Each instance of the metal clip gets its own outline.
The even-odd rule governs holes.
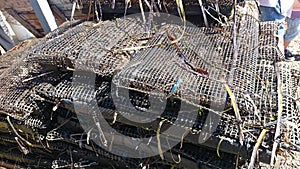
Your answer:
[[[62,135],[54,130],[53,130],[51,131],[50,131],[47,133],[46,140],[51,141],[59,140],[63,140],[63,137],[60,136]]]
[[[62,160],[54,160],[52,163],[52,164],[51,168],[54,169],[64,168],[68,168],[72,166],[72,165],[67,162],[68,161]]]
[[[77,162],[79,163],[74,163],[74,167],[77,168],[91,167],[92,166],[97,165],[97,162],[93,162],[85,164],[83,164],[87,162]]]

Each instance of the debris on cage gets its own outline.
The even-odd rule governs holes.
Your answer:
[[[238,4],[235,27],[233,21],[228,19],[227,23],[219,27],[197,27],[168,24],[162,25],[155,31],[147,32],[142,25],[143,20],[134,18],[117,19],[114,21],[86,22],[73,26],[59,28],[36,42],[31,46],[26,46],[7,53],[4,58],[16,54],[19,61],[5,70],[0,76],[0,129],[1,165],[8,166],[39,168],[191,168],[232,168],[244,166],[251,168],[262,163],[274,165],[275,157],[279,151],[291,150],[300,151],[299,130],[299,62],[281,62],[284,56],[278,51],[277,26],[277,22],[266,22],[262,23],[258,21],[258,10],[251,0]],[[121,152],[128,147],[123,147],[123,140],[115,139],[116,135],[102,125],[99,112],[116,132],[137,139],[147,139],[148,144],[153,143],[152,149],[158,149],[159,155],[142,158],[132,158],[115,154],[110,151]],[[201,144],[198,139],[204,133],[210,130],[212,125],[217,127]],[[185,133],[171,135],[164,132],[171,126]],[[170,147],[160,142],[167,141],[180,140],[177,145]],[[233,45],[233,28],[236,28],[236,46]],[[137,156],[146,156],[148,152],[136,151]],[[89,120],[85,123],[81,121],[82,116]],[[235,46],[238,54],[233,58]],[[226,5],[229,1],[218,1]],[[140,146],[136,146],[136,150],[143,150]],[[88,124],[88,129],[81,127]],[[147,122],[141,126],[140,121]],[[216,1],[206,1],[211,4]],[[217,122],[211,119],[217,117]],[[185,105],[188,109],[182,110]]]

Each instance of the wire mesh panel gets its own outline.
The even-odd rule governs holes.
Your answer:
[[[4,55],[1,56],[0,71],[0,73],[2,73],[21,58],[24,57],[25,53],[26,53],[39,41],[36,39],[32,39],[21,42],[20,44],[9,51]]]
[[[263,59],[265,59],[273,61],[281,60],[283,59],[283,55],[281,54],[279,49],[278,47],[279,43],[278,28],[280,23],[278,22],[274,22],[268,21],[270,22],[260,22],[259,37],[260,43],[258,47],[258,49],[260,53],[258,57],[258,58]]]
[[[129,37],[134,36],[141,36],[140,34],[145,30],[137,20],[131,19],[121,20],[117,19],[115,22],[107,21],[98,24],[88,23],[83,23],[61,34],[57,31],[48,36],[39,42],[33,51],[32,49],[26,58],[28,62],[36,62],[41,65],[43,65],[45,69],[51,69],[51,67],[56,66],[66,69],[73,69],[77,63],[76,69],[84,71],[91,71],[103,76],[110,76],[116,70],[120,69],[122,65],[129,61],[131,55],[124,53],[118,52],[117,49],[127,47],[137,46],[137,43]]]
[[[277,84],[279,92],[279,102],[278,106],[282,109],[282,118],[276,120],[281,120],[284,125],[281,125],[282,137],[281,136],[282,142],[282,146],[291,148],[292,149],[300,150],[299,143],[300,145],[299,138],[299,86],[300,88],[299,79],[299,69],[300,64],[296,62],[295,63],[283,62],[281,63],[277,63],[276,65],[278,77],[278,84]]]
[[[23,154],[30,154],[23,162],[17,155],[15,161],[28,166],[34,166],[32,159],[37,157],[30,153],[41,154],[42,165],[36,167],[53,168],[72,167],[79,168],[100,166],[103,162],[106,167],[131,168],[155,167],[170,168],[175,162],[174,155],[183,160],[174,167],[181,168],[228,168],[236,166],[236,155],[241,157],[240,163],[247,161],[261,131],[265,128],[270,129],[263,140],[259,159],[268,162],[274,139],[274,135],[279,119],[282,123],[280,142],[282,147],[299,149],[299,99],[300,93],[299,82],[300,72],[298,63],[277,63],[283,56],[278,50],[277,22],[260,23],[257,19],[257,10],[254,4],[248,2],[238,6],[236,24],[231,20],[219,27],[211,28],[200,28],[189,25],[185,27],[173,23],[158,25],[154,31],[145,30],[141,19],[128,18],[102,22],[95,24],[90,22],[78,24],[72,23],[51,33],[26,50],[20,62],[0,75],[0,141],[0,147],[8,147],[19,148]],[[155,156],[135,159],[126,157],[126,150],[132,143],[136,143],[139,139],[149,141],[147,146],[157,151],[158,147],[170,150]],[[199,142],[198,138],[212,126],[217,127],[207,138],[207,142]],[[96,140],[102,140],[104,135],[110,138],[106,139],[107,149],[95,144]],[[159,137],[163,137],[168,143],[174,140],[179,140],[178,145],[159,144]],[[164,133],[168,128],[175,127],[176,131],[185,130],[184,134]],[[133,152],[146,155],[145,148],[137,144]],[[13,161],[12,155],[5,151],[0,153],[1,158]],[[115,139],[117,131],[130,139]],[[106,122],[115,133],[102,126]],[[111,154],[110,150],[114,150],[125,156]],[[282,107],[282,119],[277,115]],[[81,121],[82,116],[88,121]],[[90,126],[82,129],[81,125]],[[218,121],[212,121],[216,116]],[[12,154],[18,154],[13,149]],[[102,115],[104,119],[99,120]]]
[[[43,81],[51,83],[57,83],[57,82],[63,74],[60,72],[54,71],[48,72],[41,69],[37,65],[30,63],[21,63],[19,64],[15,64],[13,69],[8,70],[1,75],[1,85],[0,89],[1,97],[1,109],[5,112],[17,119],[22,119],[26,117],[32,113],[36,112],[38,108],[36,104],[33,100],[31,96],[31,88],[37,85]]]
[[[122,107],[126,106],[121,98],[124,93],[121,93],[123,89],[127,89],[151,95],[156,95],[156,97],[162,99],[174,97],[193,106],[203,108],[220,114],[224,110],[231,104],[227,97],[224,84],[232,80],[231,86],[237,99],[238,105],[241,110],[242,121],[246,123],[245,118],[254,111],[254,106],[251,102],[251,97],[255,95],[256,75],[257,58],[258,52],[257,48],[259,32],[257,19],[252,9],[247,7],[247,10],[241,10],[239,14],[237,29],[238,35],[237,34],[238,43],[236,47],[239,50],[237,58],[233,58],[233,53],[232,32],[233,28],[232,24],[228,26],[217,29],[200,28],[186,27],[184,36],[180,40],[178,44],[167,44],[172,40],[172,36],[176,37],[180,37],[182,30],[175,25],[168,25],[160,29],[166,32],[156,36],[146,44],[152,47],[155,43],[155,47],[146,49],[135,54],[134,59],[128,64],[114,77],[113,82],[116,86],[119,97],[117,98],[115,103],[117,107]],[[237,124],[234,122],[235,116],[227,112],[224,119],[229,122],[232,131],[227,131],[236,142],[238,138]],[[260,125],[260,123],[253,124],[249,123],[250,126]],[[249,99],[244,97],[247,93]],[[246,137],[253,141],[252,137]],[[168,45],[158,45],[156,44],[166,44]],[[233,70],[233,75],[230,74]]]

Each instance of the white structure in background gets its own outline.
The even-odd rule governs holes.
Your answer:
[[[21,24],[15,19],[6,12],[4,11],[0,11],[0,26],[3,31],[2,33],[6,34],[1,36],[0,37],[3,39],[0,39],[0,50],[1,54],[4,54],[6,50],[7,50],[11,48],[16,44],[27,39],[28,39],[36,37]]]
[[[6,12],[3,12],[4,16],[5,16],[8,27],[10,27],[12,31],[11,35],[16,43],[23,41],[27,39],[34,38],[35,36],[29,31],[20,23]]]
[[[3,12],[1,10],[0,12],[0,25],[7,35],[13,40],[13,36],[15,36],[15,34],[10,25],[7,21],[7,19]]]
[[[5,51],[11,49],[15,44],[15,43],[12,36],[14,35],[14,33],[11,28],[9,24],[7,22],[5,17],[1,11],[0,12],[0,53],[1,55],[5,53]]]
[[[29,0],[36,15],[40,22],[42,27],[43,27],[43,30],[47,33],[52,31],[58,27],[57,25],[53,14],[47,0]]]

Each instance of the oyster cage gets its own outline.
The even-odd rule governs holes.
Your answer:
[[[210,28],[199,28],[188,25],[184,28],[175,24],[164,24],[151,33],[145,31],[141,20],[134,18],[118,19],[114,21],[106,21],[95,24],[90,22],[68,24],[52,32],[32,46],[17,49],[4,57],[13,55],[20,60],[0,75],[0,147],[4,150],[0,154],[3,163],[22,167],[43,168],[118,168],[235,168],[235,166],[248,166],[252,151],[263,129],[268,130],[259,147],[258,162],[270,163],[274,142],[278,143],[277,149],[299,151],[299,91],[300,64],[296,62],[281,62],[283,55],[278,51],[277,22],[259,22],[257,9],[253,3],[247,1],[238,5],[237,26],[232,20],[220,27]],[[127,150],[135,146],[132,152],[142,158],[132,158]],[[143,141],[148,145],[143,147],[137,144]],[[153,157],[147,148],[156,153]],[[167,132],[171,127],[175,132]],[[233,30],[236,25],[236,36]],[[124,136],[119,139],[118,133]],[[161,144],[165,139],[167,144]],[[176,143],[173,147],[168,144]]]

